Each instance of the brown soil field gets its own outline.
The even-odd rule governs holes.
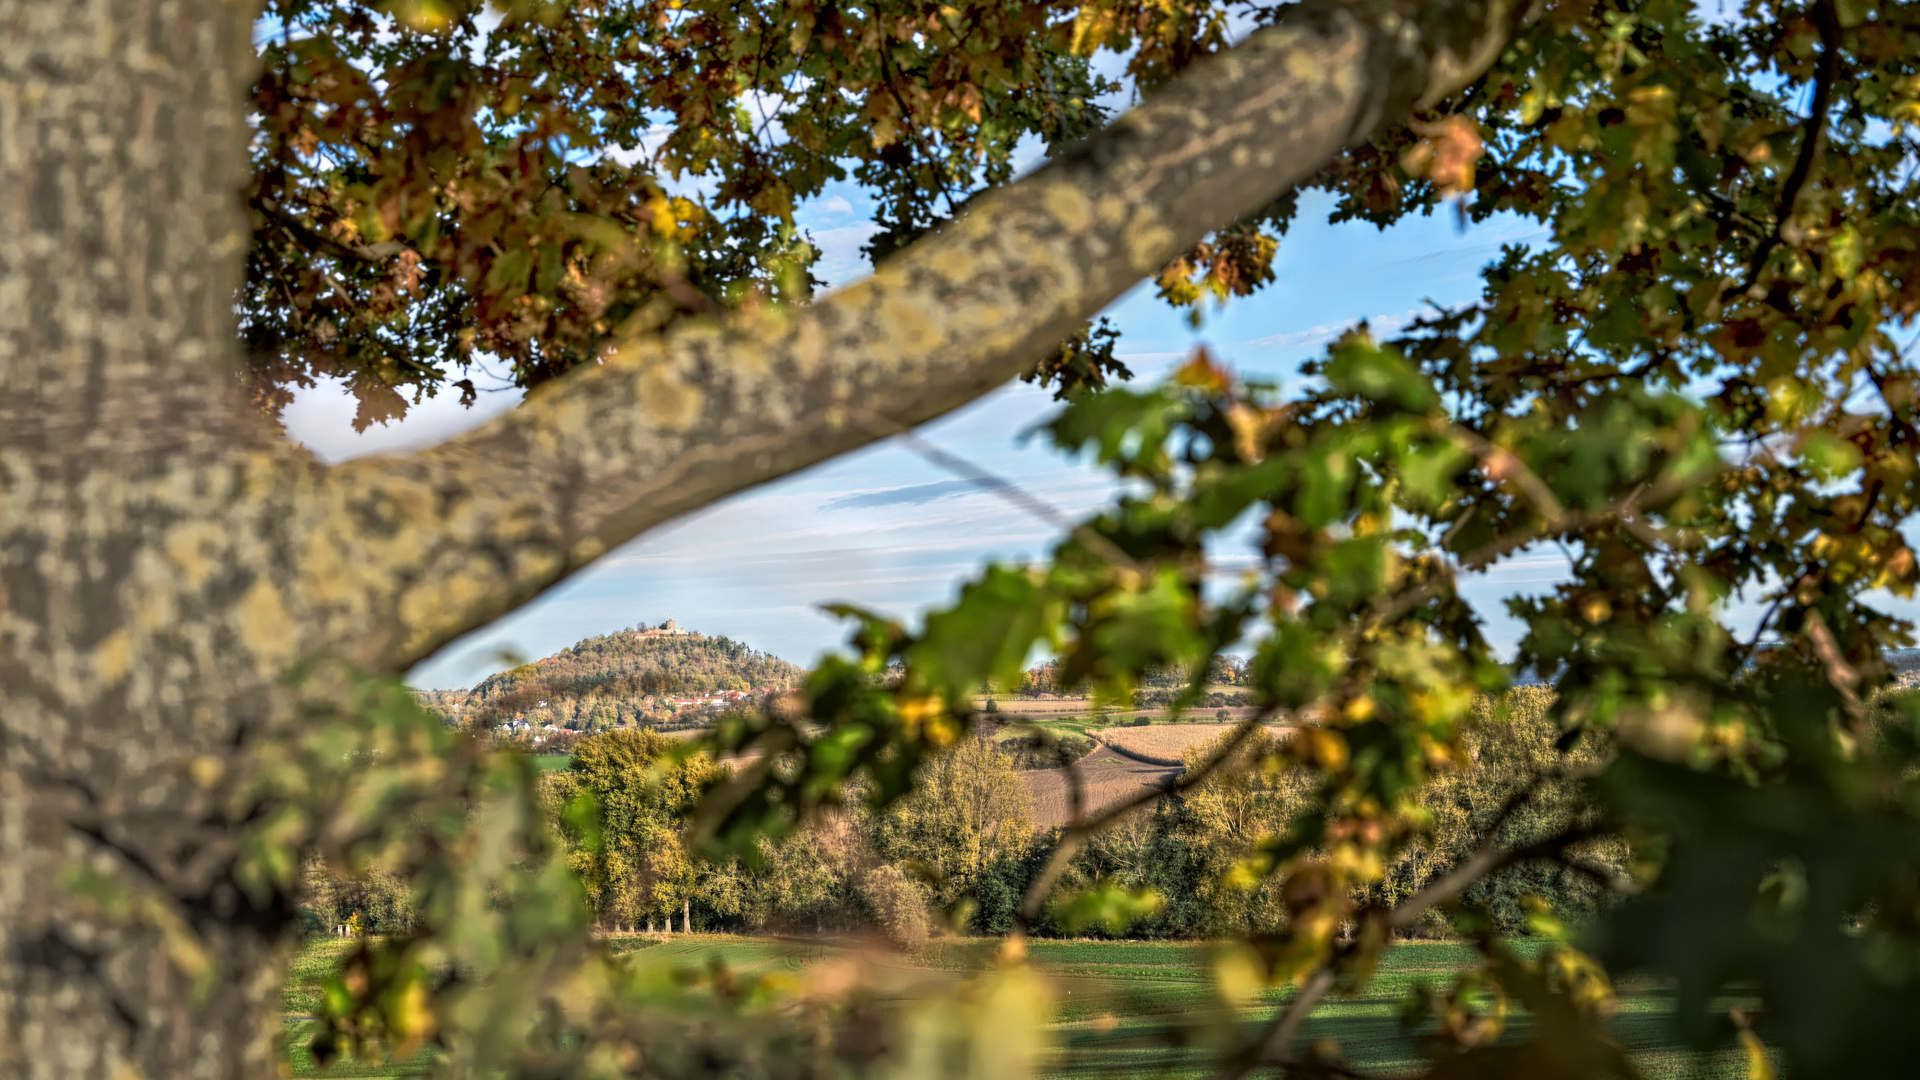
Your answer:
[[[1233,729],[1237,725],[1220,723],[1202,724],[1184,724],[1158,724],[1140,727],[1121,727],[1102,729],[1095,734],[1100,741],[1124,754],[1154,765],[1178,766],[1184,763],[1183,755],[1189,748],[1208,742]],[[1289,729],[1278,725],[1268,725],[1268,730],[1280,738]]]
[[[1122,755],[1103,745],[1077,763],[1084,787],[1085,809],[1090,813],[1149,788],[1162,787],[1180,773],[1181,769],[1149,764]],[[1067,824],[1071,816],[1067,770],[1029,770],[1018,773],[1034,797],[1034,824],[1041,829]]]

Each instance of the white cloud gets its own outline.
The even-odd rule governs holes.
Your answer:
[[[809,238],[820,250],[821,256],[813,271],[825,284],[827,288],[837,288],[865,275],[871,268],[869,261],[860,248],[881,228],[872,222],[861,222],[854,224],[809,232]]]
[[[314,388],[295,391],[293,402],[284,410],[283,419],[289,438],[311,450],[321,461],[330,464],[372,454],[412,450],[450,440],[518,404],[524,392],[514,387],[484,390],[472,408],[460,406],[458,390],[443,390],[436,396],[411,405],[404,419],[392,424],[374,424],[362,433],[351,428],[358,404],[341,381],[322,378]],[[489,381],[476,372],[475,384],[486,387]]]

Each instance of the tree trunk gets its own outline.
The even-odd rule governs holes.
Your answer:
[[[264,503],[245,486],[246,458],[269,448],[235,397],[233,304],[247,232],[239,207],[252,5],[190,0],[0,0],[0,627],[0,1074],[12,1077],[263,1077],[275,1071],[275,1011],[293,913],[284,896],[251,904],[229,879],[236,832],[213,798],[240,742],[281,715],[286,627],[257,567],[284,559],[260,516]]]
[[[647,526],[958,407],[1006,381],[1139,279],[1211,230],[1262,207],[1393,110],[1469,79],[1490,60],[1507,21],[1498,4],[1451,0],[1421,6],[1419,28],[1326,4],[1194,70],[1101,134],[892,260],[875,276],[808,308],[688,327],[659,342],[635,342],[452,445],[329,469],[271,437],[241,402],[232,305],[248,233],[240,210],[252,5],[232,0],[0,0],[0,1075],[46,1079],[260,1077],[274,1072],[280,978],[297,926],[291,893],[242,894],[233,873],[254,809],[232,801],[250,746],[291,719],[290,668],[325,655],[392,673],[530,597]]]

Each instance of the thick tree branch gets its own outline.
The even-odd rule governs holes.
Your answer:
[[[1490,64],[1516,15],[1510,0],[1453,0],[1412,6],[1316,4],[1205,64],[1029,178],[975,202],[959,220],[888,261],[875,275],[802,310],[752,310],[611,350],[600,364],[538,391],[522,408],[457,441],[405,458],[353,463],[325,475],[302,532],[318,591],[308,606],[325,640],[359,640],[361,659],[399,668],[522,602],[620,542],[691,509],[870,442],[881,433],[857,418],[863,411],[905,428],[942,415],[1011,379],[1128,288],[1204,235],[1266,205],[1390,115],[1465,84]]]

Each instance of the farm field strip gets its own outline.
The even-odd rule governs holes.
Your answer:
[[[1179,765],[1188,749],[1213,741],[1238,726],[1230,723],[1180,723],[1109,727],[1091,732],[1096,739],[1124,753],[1132,753],[1158,764]],[[1277,737],[1283,737],[1291,728],[1269,724],[1265,728]]]
[[[1120,754],[1102,745],[1076,763],[1082,781],[1086,810],[1090,813],[1146,789],[1164,787],[1181,769],[1144,763]],[[1017,774],[1034,799],[1034,826],[1042,829],[1066,824],[1071,818],[1070,780],[1066,769],[1024,770]]]

